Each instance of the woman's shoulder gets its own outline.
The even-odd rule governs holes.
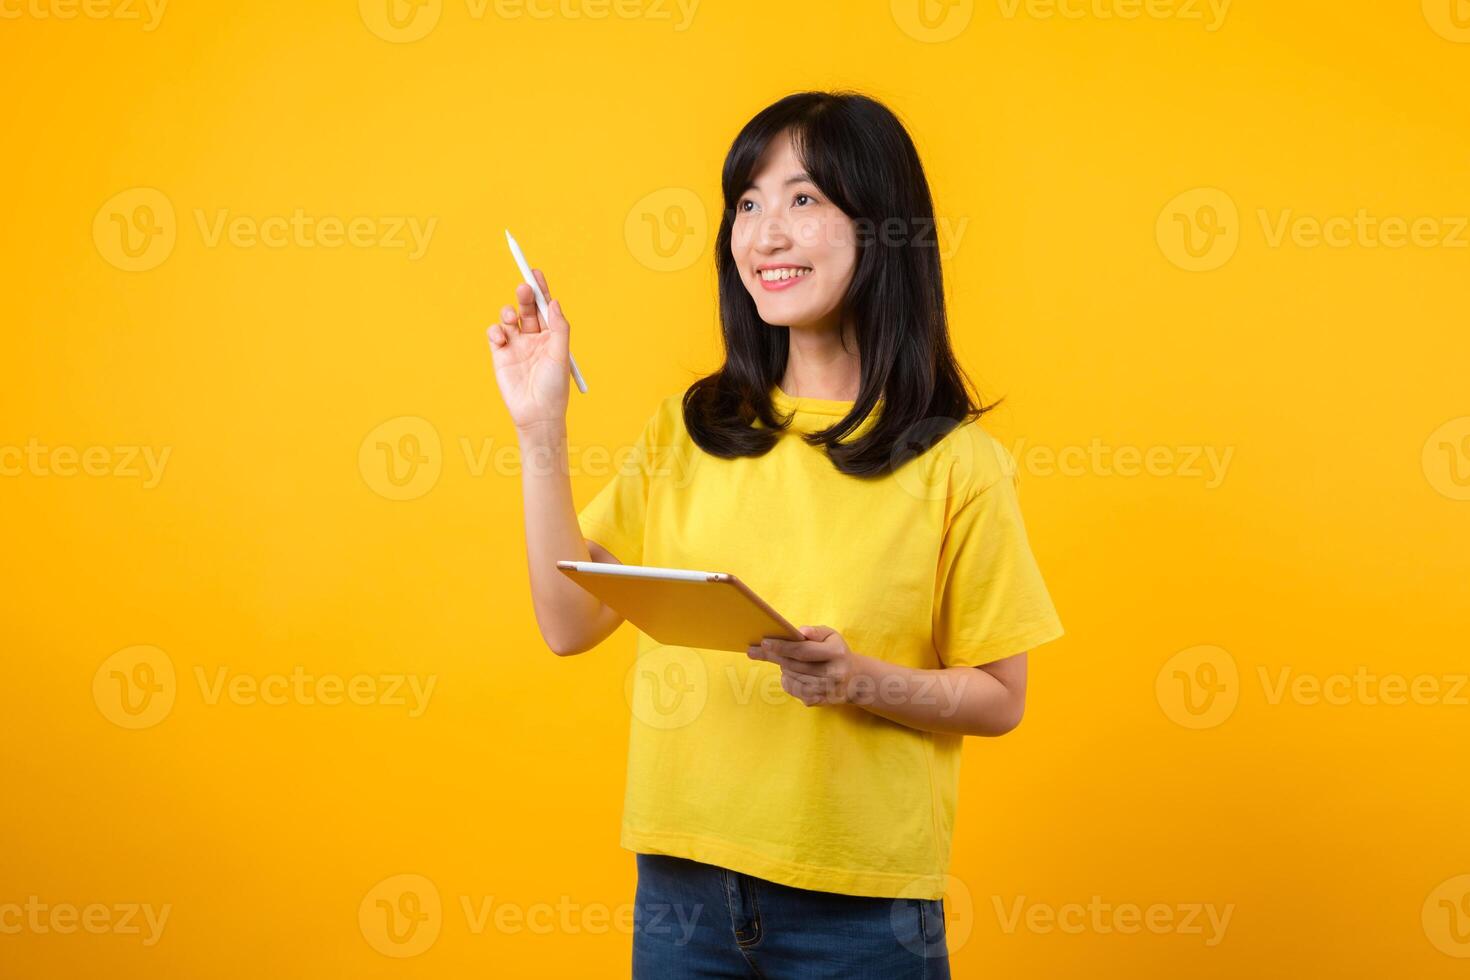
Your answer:
[[[674,392],[662,396],[655,407],[650,420],[659,434],[662,442],[666,444],[672,439],[688,436],[684,420],[683,400],[684,396],[683,392]]]
[[[645,402],[649,413],[643,421],[645,436],[672,432],[675,424],[682,428],[683,417],[682,406],[682,396],[678,393],[656,396],[651,403]]]
[[[681,392],[655,397],[637,440],[648,452],[657,453],[690,442],[690,437],[685,426]]]
[[[1013,455],[984,425],[978,417],[957,425],[930,450],[938,454],[938,460],[947,470],[947,495],[959,506],[1005,480],[1016,481],[1017,467]]]

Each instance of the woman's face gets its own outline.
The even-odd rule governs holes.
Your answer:
[[[805,174],[788,134],[783,132],[767,149],[750,183],[737,202],[730,241],[733,258],[762,318],[767,324],[797,328],[838,328],[841,304],[856,265],[857,249],[854,223],[830,201]]]

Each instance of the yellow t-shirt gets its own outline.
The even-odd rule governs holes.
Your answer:
[[[639,435],[631,458],[579,513],[580,530],[623,563],[734,572],[794,625],[829,625],[857,652],[916,668],[983,665],[1062,636],[1062,627],[1030,549],[1018,505],[1015,462],[1001,444],[974,422],[955,429],[928,451],[879,480],[847,476],[795,433],[828,427],[851,408],[851,402],[796,398],[772,386],[776,412],[797,411],[790,428],[767,455],[727,460],[706,454],[694,444],[683,423],[681,393],[665,398]],[[640,631],[636,658],[624,689],[632,711],[621,844],[632,851],[683,856],[792,886],[855,895],[935,899],[943,895],[957,800],[962,736],[920,731],[882,718],[857,705],[804,705],[779,687],[780,667],[739,653],[660,645]],[[872,413],[848,441],[877,421]]]

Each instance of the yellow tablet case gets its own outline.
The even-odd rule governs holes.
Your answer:
[[[587,571],[573,567],[573,563],[558,561],[557,568],[660,644],[746,653],[747,648],[767,636],[797,641],[804,639],[801,633],[732,573],[707,573],[699,579],[649,578]]]

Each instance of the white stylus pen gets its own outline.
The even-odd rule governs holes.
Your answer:
[[[550,318],[547,302],[520,247],[507,228],[505,234],[512,255],[524,280],[532,289],[535,300],[543,325],[549,330]],[[588,390],[574,357],[568,352],[571,373],[579,391],[585,394]]]

